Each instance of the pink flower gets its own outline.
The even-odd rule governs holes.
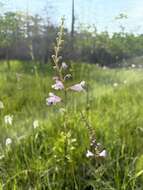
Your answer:
[[[56,80],[56,82],[53,86],[52,84],[52,88],[56,90],[60,90],[64,89],[64,85],[63,84],[60,80]]]
[[[49,96],[46,100],[46,104],[49,105],[55,105],[60,102],[61,102],[61,98],[57,96],[50,92],[49,95]]]
[[[85,91],[84,86],[85,88],[85,81],[82,81],[78,84],[76,84],[70,87],[71,90],[79,92],[84,91]]]

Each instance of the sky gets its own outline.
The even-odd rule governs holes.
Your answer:
[[[77,26],[82,23],[82,24],[89,25],[94,25],[96,26],[98,31],[103,31],[107,30],[112,33],[112,32],[116,32],[120,30],[120,29],[119,25],[123,25],[126,29],[126,31],[130,32],[139,33],[143,33],[143,0],[75,0],[75,8],[76,26]],[[8,10],[25,11],[27,10],[33,14],[37,14],[37,13],[44,16],[45,12],[45,10],[44,12],[45,7],[49,7],[48,12],[50,13],[48,13],[54,23],[58,24],[61,17],[64,15],[66,19],[66,25],[69,29],[70,28],[71,22],[71,1],[73,0],[4,0],[8,2],[3,9]],[[115,17],[116,17],[121,13],[125,13],[128,17],[128,19],[116,20]]]

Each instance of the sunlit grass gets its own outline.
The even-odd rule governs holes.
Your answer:
[[[73,93],[68,96],[69,99],[68,108],[70,116],[69,123],[69,127],[72,139],[77,139],[74,145],[74,151],[69,152],[71,158],[68,167],[68,172],[69,178],[66,185],[72,190],[97,189],[102,190],[106,189],[113,190],[131,190],[142,189],[143,177],[142,177],[143,135],[143,69],[105,69],[92,65],[74,63],[70,66],[73,73],[73,80],[69,83],[78,82],[82,80],[87,81],[89,92],[82,95]],[[63,171],[64,163],[62,159],[63,153],[63,140],[64,136],[61,132],[63,127],[62,120],[62,114],[59,110],[59,106],[52,108],[46,106],[46,98],[51,90],[52,78],[51,80],[52,70],[50,64],[44,66],[36,65],[32,63],[22,63],[18,61],[13,61],[9,71],[6,64],[0,64],[0,99],[4,104],[4,109],[0,111],[0,123],[1,127],[0,140],[1,145],[0,160],[0,182],[4,189],[35,189],[62,190],[63,178]],[[81,118],[80,110],[86,112],[87,110],[90,123],[96,131],[97,139],[106,149],[108,153],[107,158],[97,165],[91,162],[86,158],[85,154],[89,144],[87,136],[87,131]],[[13,115],[13,126],[6,126],[4,122],[4,116],[9,114]],[[35,129],[33,127],[33,120],[39,120],[39,127]],[[12,142],[10,146],[6,147],[5,142],[7,138],[11,138]]]

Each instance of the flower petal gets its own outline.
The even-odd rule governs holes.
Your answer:
[[[60,90],[64,89],[64,85],[63,84],[60,80],[56,80],[56,82],[53,86],[52,84],[52,88],[56,90]]]

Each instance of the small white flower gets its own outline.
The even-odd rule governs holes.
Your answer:
[[[131,67],[134,68],[137,66],[134,64],[132,64]]]
[[[100,155],[98,156],[102,157],[106,157],[107,155],[107,154],[106,150],[104,150],[98,154]]]
[[[5,143],[6,145],[7,146],[11,144],[12,143],[12,139],[11,138],[7,138]]]
[[[13,115],[8,115],[4,116],[4,118],[5,124],[12,125],[13,119]]]
[[[4,105],[2,101],[0,101],[0,109],[4,109]]]
[[[118,86],[118,83],[114,83],[113,86],[116,87]]]
[[[33,123],[33,128],[35,129],[39,127],[39,121],[38,120],[34,120]]]
[[[95,155],[90,151],[88,149],[86,155],[87,158],[92,157]]]

